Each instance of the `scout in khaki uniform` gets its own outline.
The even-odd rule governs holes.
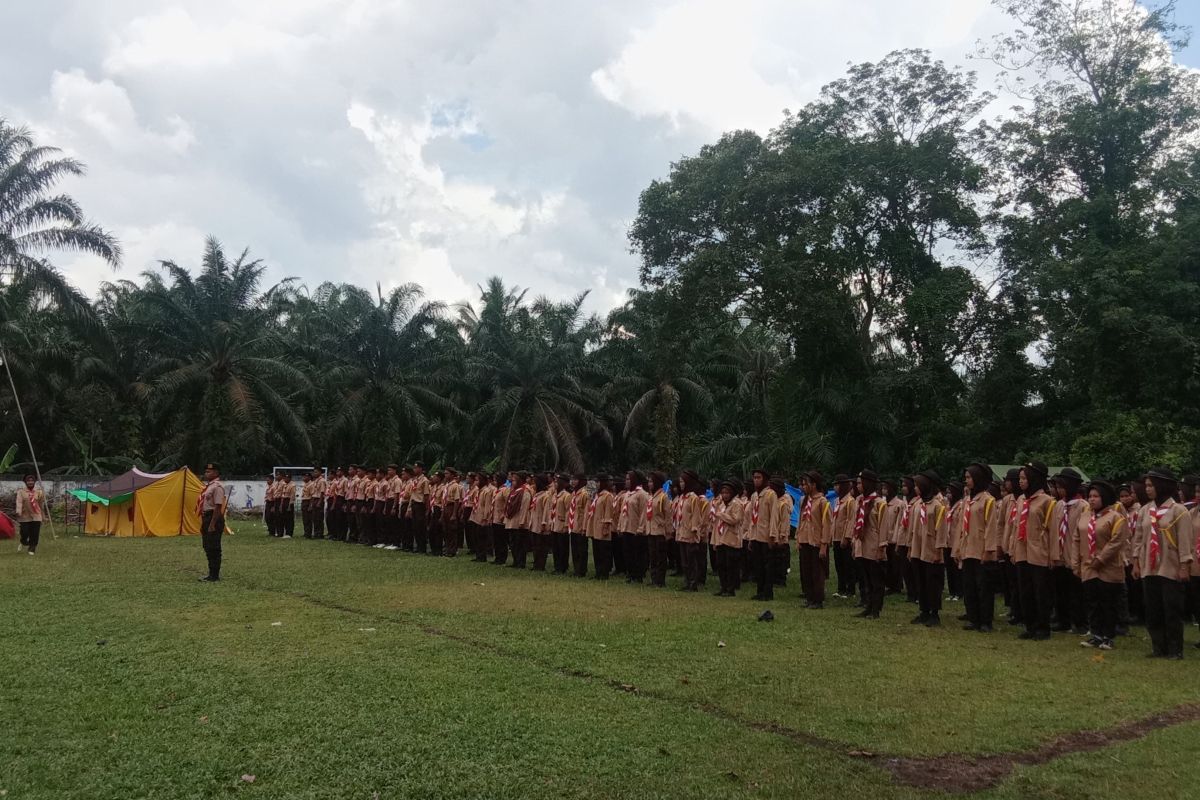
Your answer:
[[[1086,598],[1091,636],[1081,642],[1082,646],[1109,650],[1113,648],[1116,632],[1119,602],[1124,583],[1124,557],[1130,532],[1118,501],[1115,487],[1107,481],[1098,480],[1092,482],[1088,490],[1088,511],[1080,516],[1074,534],[1075,569],[1078,570]]]
[[[348,543],[357,542],[358,534],[357,514],[359,501],[358,496],[363,474],[361,467],[354,465],[350,465],[346,487],[346,497],[347,501],[344,516],[347,534],[346,539]]]
[[[904,590],[904,559],[901,558],[898,543],[901,530],[900,525],[906,505],[904,497],[899,493],[901,482],[895,478],[884,478],[881,482],[881,490],[887,503],[882,526],[886,536],[888,557],[885,569],[885,594],[898,594]]]
[[[306,539],[311,539],[313,526],[312,520],[311,503],[313,491],[311,473],[304,473],[302,480],[301,491],[300,495],[301,499],[301,517],[303,537]]]
[[[787,489],[785,481],[777,477],[771,479],[771,487],[779,499],[779,504],[774,533],[768,554],[770,579],[774,587],[785,587],[787,574],[790,567],[790,541],[793,533],[792,524],[794,501]]]
[[[414,478],[413,471],[407,466],[402,466],[399,475],[399,491],[396,522],[401,550],[411,553],[415,548],[415,543],[409,511],[411,507],[411,495],[414,484]]]
[[[214,463],[208,463],[205,468],[206,485],[197,502],[201,513],[201,527],[202,543],[208,566],[208,575],[200,579],[203,582],[219,582],[222,562],[221,538],[225,528],[225,514],[228,498],[220,478],[220,468]]]
[[[383,549],[395,546],[393,538],[395,531],[396,510],[395,505],[395,482],[398,477],[398,466],[390,463],[383,474],[376,482],[372,509],[373,513],[375,532],[374,548]]]
[[[285,539],[291,539],[294,533],[296,489],[292,481],[291,472],[284,472],[282,481],[278,488],[279,509],[281,529],[281,537]]]
[[[494,477],[482,472],[480,478],[481,484],[478,501],[474,511],[477,529],[476,547],[474,560],[482,563],[488,560],[492,551],[492,518],[496,493],[497,489]]]
[[[680,591],[697,592],[703,579],[704,565],[706,559],[702,529],[706,523],[709,512],[708,504],[703,495],[703,485],[697,473],[691,470],[686,470],[681,474],[680,483],[683,491],[675,531],[675,537],[681,548],[681,559],[684,571],[684,584]]]
[[[443,554],[444,534],[442,520],[442,510],[444,505],[445,489],[444,474],[440,471],[436,471],[430,475],[429,509],[427,525],[429,534],[430,554],[439,556]]]
[[[588,491],[586,476],[579,474],[574,477],[567,522],[571,545],[571,556],[574,577],[586,578],[588,563],[588,549],[589,535],[588,516],[591,509],[591,498]]]
[[[1056,503],[1046,492],[1047,468],[1042,462],[1031,462],[1021,468],[1019,482],[1021,494],[1015,504],[1016,517],[1011,540],[1010,551],[1013,561],[1017,566],[1022,618],[1026,629],[1019,638],[1030,640],[1050,639],[1053,598],[1053,581],[1050,570],[1054,562],[1061,559],[1058,533],[1050,526]]]
[[[1192,516],[1183,504],[1175,501],[1172,496],[1178,491],[1178,479],[1167,468],[1155,468],[1146,473],[1145,488],[1149,503],[1141,509],[1134,537],[1133,572],[1142,581],[1146,623],[1152,646],[1151,657],[1183,659],[1183,616],[1185,608],[1186,585],[1190,577],[1191,563],[1196,558],[1196,544]]]
[[[570,480],[566,474],[559,474],[553,487],[554,495],[550,526],[552,541],[551,547],[554,561],[554,573],[565,575],[569,569],[570,551],[570,534],[568,526],[572,495],[569,489]]]
[[[626,573],[624,538],[624,532],[620,530],[620,512],[624,505],[624,501],[630,489],[627,475],[620,483],[619,488],[615,493],[612,511],[613,519],[612,554],[614,575],[621,575]]]
[[[1001,510],[996,508],[996,500],[987,489],[991,481],[991,468],[981,463],[973,463],[966,468],[964,476],[964,494],[959,514],[950,532],[952,556],[962,569],[962,589],[966,615],[965,630],[989,633],[993,631],[994,611],[994,586],[998,576],[997,554],[999,539],[999,527],[993,523],[1002,517]]]
[[[480,477],[476,472],[468,472],[466,489],[463,495],[461,518],[466,550],[473,555],[478,551],[477,538],[476,509],[482,487]]]
[[[772,600],[774,587],[770,573],[769,550],[775,539],[779,509],[779,498],[770,485],[770,476],[765,470],[760,469],[753,471],[754,492],[750,500],[748,525],[752,572],[757,588],[754,601]]]
[[[326,539],[327,518],[329,502],[331,498],[331,482],[326,479],[321,469],[314,469],[313,473],[314,491],[314,539]]]
[[[357,507],[358,543],[372,547],[375,543],[375,498],[377,478],[375,468],[365,467],[363,471],[363,478],[359,485]]]
[[[742,485],[735,479],[728,479],[720,484],[720,494],[712,501],[710,513],[715,516],[716,522],[713,529],[712,540],[717,549],[717,572],[720,587],[715,596],[734,597],[739,585],[739,569],[738,556],[741,546],[740,532],[747,502],[742,496]]]
[[[533,570],[545,573],[552,541],[551,523],[556,492],[550,475],[542,473],[535,476],[535,494],[530,507],[528,530],[530,534],[533,557]]]
[[[36,477],[32,474],[26,474],[23,479],[23,486],[16,491],[15,508],[19,530],[18,553],[25,547],[29,555],[35,555],[40,541],[40,529],[49,514],[43,489],[36,486]]]
[[[533,498],[535,490],[533,477],[522,471],[516,473],[512,490],[509,495],[506,508],[504,525],[508,536],[513,558],[510,568],[525,569],[531,540],[527,527]]]
[[[1010,558],[1009,549],[1018,510],[1016,503],[1019,493],[1019,469],[1010,469],[1006,474],[1001,486],[1001,495],[995,518],[993,523],[997,530],[996,543],[1005,603],[1009,610],[1008,624],[1021,624],[1019,593],[1016,567]]]
[[[428,544],[428,533],[426,525],[426,513],[430,490],[430,482],[424,471],[424,464],[419,461],[413,464],[413,483],[410,492],[409,510],[405,514],[411,528],[415,553],[427,554]]]
[[[664,473],[656,471],[649,475],[649,491],[651,496],[646,506],[645,519],[645,528],[647,536],[648,563],[651,585],[664,588],[668,566],[668,549],[670,542],[667,537],[672,530],[671,517],[672,512],[671,501],[664,488],[666,477]]]
[[[1066,468],[1054,476],[1058,492],[1058,501],[1051,522],[1052,528],[1057,534],[1059,542],[1060,560],[1052,569],[1056,610],[1054,630],[1060,632],[1072,631],[1082,635],[1088,631],[1087,620],[1081,580],[1077,575],[1074,565],[1078,563],[1078,555],[1075,551],[1076,540],[1075,535],[1080,519],[1089,514],[1089,504],[1082,490],[1082,476],[1073,468]]]
[[[838,495],[833,521],[833,547],[834,565],[837,576],[837,591],[833,594],[836,599],[853,598],[856,580],[851,539],[851,535],[857,511],[852,491],[853,482],[846,474],[837,474],[834,479],[834,486]]]
[[[1120,618],[1117,627],[1124,626],[1126,634],[1130,625],[1144,623],[1144,611],[1140,581],[1133,577],[1132,562],[1133,540],[1136,534],[1139,513],[1142,506],[1134,489],[1134,483],[1124,483],[1118,489],[1118,501],[1122,508],[1118,510],[1124,515],[1129,533],[1126,543],[1125,558],[1125,586],[1121,600]],[[1144,480],[1137,483],[1144,493]]]
[[[461,546],[460,514],[463,501],[463,489],[457,469],[450,467],[445,470],[445,481],[443,493],[443,507],[442,511],[443,529],[443,554],[449,557],[455,557]]]
[[[627,583],[643,583],[648,566],[648,541],[645,529],[645,514],[650,498],[644,487],[646,478],[638,471],[630,471],[626,477],[627,491],[621,501],[617,525],[625,555]]]
[[[884,570],[887,554],[887,538],[883,523],[887,502],[879,493],[879,476],[871,470],[862,470],[857,479],[860,498],[856,505],[856,514],[851,536],[854,557],[861,573],[865,604],[864,609],[857,616],[869,619],[878,619],[882,610],[884,594]]]
[[[940,625],[940,612],[944,582],[943,551],[948,541],[947,509],[944,498],[939,492],[940,479],[936,472],[929,470],[913,477],[919,500],[914,511],[915,518],[909,520],[912,533],[909,557],[916,562],[916,568],[919,573],[919,614],[912,620],[912,624],[921,624],[931,627]]]
[[[275,508],[275,478],[273,473],[266,476],[266,485],[263,502],[263,517],[268,537],[275,537],[275,532],[276,517]]]
[[[513,490],[517,488],[515,472],[511,472],[506,476],[501,473],[496,473],[495,477],[496,489],[493,500],[492,535],[494,556],[492,564],[503,565],[507,562],[509,533],[506,523],[508,500]]]
[[[801,476],[801,488],[805,495],[802,501],[796,537],[802,590],[806,600],[805,608],[822,610],[825,597],[825,588],[828,572],[828,551],[832,538],[832,515],[829,502],[824,495],[824,479],[820,472],[812,469]]]
[[[959,567],[952,554],[954,537],[948,533],[947,545],[943,550],[943,563],[946,575],[946,585],[950,601],[955,602],[961,599],[961,576]],[[946,502],[948,507],[947,518],[948,532],[957,529],[962,517],[964,488],[962,483],[955,481],[949,481],[946,487]]]
[[[612,570],[612,537],[614,497],[610,489],[610,478],[606,475],[600,475],[595,478],[597,491],[590,501],[585,516],[585,525],[588,539],[592,541],[592,556],[595,567],[594,579],[607,580]]]

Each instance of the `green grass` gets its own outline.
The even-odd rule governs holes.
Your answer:
[[[6,679],[0,689],[0,725],[7,753],[0,763],[0,788],[6,798],[187,798],[239,796],[266,798],[399,798],[912,797],[928,794],[897,784],[875,764],[845,755],[850,749],[910,756],[1019,750],[1070,731],[1109,725],[1200,698],[1197,662],[1146,662],[1144,632],[1125,639],[1100,661],[1068,635],[1043,644],[1019,642],[1006,625],[990,637],[963,632],[951,621],[961,608],[947,605],[942,630],[911,627],[912,606],[890,599],[880,622],[854,620],[848,602],[805,613],[794,582],[771,603],[776,622],[755,622],[765,604],[554,576],[324,542],[268,540],[259,525],[243,524],[225,543],[225,581],[200,585],[203,561],[198,539],[154,540],[59,539],[30,559],[5,542],[0,550],[0,640]],[[1015,771],[1005,782],[978,797],[1190,797],[1200,728],[1195,722],[1154,733],[1142,740]],[[781,728],[829,741],[825,747],[780,732]]]

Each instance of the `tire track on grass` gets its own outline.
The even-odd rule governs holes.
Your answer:
[[[966,795],[999,786],[1017,766],[1038,766],[1071,754],[1092,752],[1125,742],[1140,739],[1157,730],[1200,720],[1200,703],[1187,703],[1143,717],[1104,728],[1066,733],[1026,750],[989,754],[948,753],[934,756],[907,756],[873,752],[777,723],[752,718],[710,703],[689,701],[659,690],[644,688],[583,669],[567,667],[496,643],[399,616],[351,606],[306,592],[272,587],[245,580],[229,581],[245,588],[294,598],[310,605],[379,622],[398,625],[557,674],[645,698],[688,711],[697,711],[752,731],[772,734],[855,761],[868,763],[887,772],[895,783],[919,789]]]

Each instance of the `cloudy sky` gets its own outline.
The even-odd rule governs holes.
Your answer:
[[[93,218],[117,234],[127,253],[119,277],[133,277],[166,257],[194,267],[206,234],[215,234],[232,252],[247,246],[268,263],[272,280],[294,275],[313,288],[325,278],[387,287],[416,280],[434,300],[473,299],[477,285],[492,274],[556,298],[590,289],[592,310],[607,310],[636,282],[636,262],[625,238],[639,192],[675,160],[732,128],[771,129],[785,108],[798,108],[851,62],[874,60],[899,47],[925,47],[949,62],[962,63],[977,41],[1007,26],[986,0],[536,0],[432,2],[428,0],[46,0],[40,3],[5,3],[6,46],[0,50],[0,113],[87,162],[90,175],[68,186]],[[87,258],[64,258],[59,263],[88,292],[115,273]],[[1181,3],[1180,21],[1200,23],[1200,4]],[[1200,46],[1193,44],[1180,59],[1200,67]]]

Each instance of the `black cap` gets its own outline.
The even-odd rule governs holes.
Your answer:
[[[734,494],[739,494],[742,489],[742,485],[740,481],[735,478],[730,477],[723,480],[719,483],[721,488],[728,486],[733,490]]]
[[[1048,476],[1048,467],[1043,462],[1037,461],[1031,461],[1026,463],[1023,467],[1026,471],[1032,471],[1037,473],[1044,478],[1044,477]]]
[[[457,469],[453,467],[446,467],[444,471],[448,474],[452,474],[456,476],[460,474]]]
[[[940,476],[935,470],[929,469],[919,473],[936,488],[940,488],[944,485]]]
[[[1081,474],[1072,467],[1066,467],[1059,471],[1054,477],[1056,479],[1064,479],[1078,483],[1082,482],[1083,478]]]
[[[1178,479],[1170,469],[1165,467],[1155,467],[1147,472],[1147,477],[1174,483],[1179,483]]]
[[[398,471],[399,469],[397,464],[393,463],[389,463],[386,468],[390,470],[394,470]]]
[[[1200,476],[1191,473],[1183,475],[1180,479],[1179,483],[1193,487],[1200,483]]]
[[[849,476],[843,473],[839,473],[834,476],[833,483],[836,484],[848,483],[852,481]]]
[[[1097,488],[1104,487],[1115,496],[1117,494],[1117,490],[1113,483],[1107,480],[1101,479],[1095,479],[1091,481],[1090,487]]]
[[[862,469],[860,472],[858,477],[878,484],[880,481],[879,475],[874,471],[870,469]]]
[[[220,469],[219,465],[214,462],[206,463],[205,469],[206,471],[210,470],[215,472],[220,473]]]

